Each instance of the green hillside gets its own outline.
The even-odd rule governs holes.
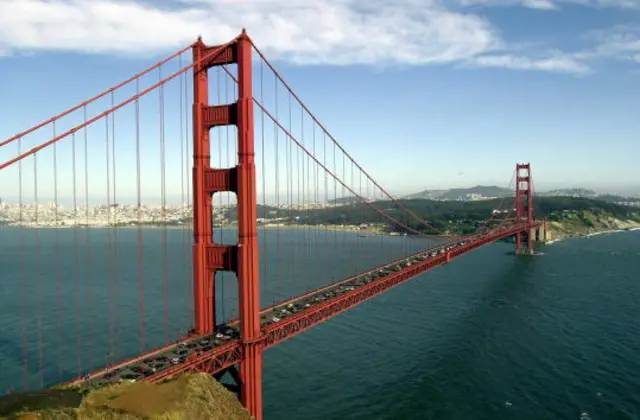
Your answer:
[[[402,229],[377,213],[373,208],[381,210],[413,229],[427,233],[437,233],[409,217],[400,206],[389,201],[380,201],[368,204],[363,203],[315,209],[298,210],[294,209],[279,209],[260,206],[257,216],[269,220],[277,219],[279,223],[301,225],[346,225],[377,224],[384,225],[387,230],[402,232]],[[511,205],[510,198],[476,201],[440,201],[421,199],[404,199],[398,201],[419,217],[428,221],[435,229],[451,234],[469,233],[480,227],[482,222],[490,218],[494,209],[508,209]],[[640,209],[587,198],[561,197],[536,197],[534,204],[534,215],[537,220],[545,218],[550,221],[559,222],[567,221],[568,217],[578,217],[587,228],[597,220],[613,219],[632,222],[640,222]],[[235,209],[231,209],[226,216],[235,221]],[[505,215],[495,215],[493,220],[498,220]]]

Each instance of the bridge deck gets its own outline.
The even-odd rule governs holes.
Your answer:
[[[263,344],[266,348],[285,340],[382,292],[424,272],[483,245],[530,228],[523,225],[512,225],[486,234],[463,238],[436,246],[332,284],[320,288],[265,309],[261,313],[261,322],[263,329]],[[238,320],[218,327],[216,333],[209,336],[199,336],[187,337],[179,341],[93,373],[83,378],[76,379],[68,384],[98,387],[125,380],[142,380],[157,381],[168,378],[187,370],[201,370],[213,373],[221,371],[236,363],[242,358]]]

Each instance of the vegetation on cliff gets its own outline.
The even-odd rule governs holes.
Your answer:
[[[640,228],[640,215],[636,214],[622,215],[617,216],[600,210],[565,210],[551,214],[547,220],[548,240],[555,240],[567,237],[589,235],[597,232],[621,230],[636,228]]]
[[[133,383],[122,383],[84,394],[72,389],[54,389],[32,393],[13,394],[0,399],[0,419],[33,420],[37,419],[48,420],[137,420],[142,419],[165,420],[243,420],[252,418],[235,397],[221,385],[207,374],[184,374],[177,379],[161,384],[152,384],[143,382]]]
[[[534,203],[534,214],[537,219],[547,219],[552,223],[550,228],[576,233],[598,230],[632,227],[640,221],[640,209],[593,199],[562,196],[558,197],[536,197]],[[347,225],[378,224],[383,225],[389,230],[400,232],[404,230],[379,214],[373,208],[381,210],[413,229],[432,234],[437,232],[410,218],[400,206],[389,201],[380,201],[368,204],[361,203],[315,209],[278,209],[266,206],[258,206],[258,217],[263,218],[268,222],[302,225]],[[508,209],[511,205],[510,198],[492,200],[470,201],[439,201],[424,199],[407,199],[399,200],[401,204],[432,225],[435,229],[451,234],[466,234],[474,231],[491,216],[494,209]],[[235,209],[230,209],[226,216],[235,221]],[[493,220],[499,220],[505,216],[497,213]]]

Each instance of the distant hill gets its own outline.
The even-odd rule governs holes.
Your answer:
[[[485,186],[480,185],[469,188],[460,188],[436,190],[426,190],[401,197],[404,199],[427,199],[437,201],[475,201],[514,196],[514,189],[510,189],[494,186]],[[542,197],[563,197],[586,198],[594,199],[626,205],[640,202],[640,198],[636,197],[630,197],[618,194],[600,193],[590,189],[580,188],[565,188],[546,191],[535,191],[535,195]]]
[[[538,193],[539,197],[562,197],[585,198],[593,199],[610,203],[626,206],[640,207],[640,198],[636,197],[632,197],[607,193],[598,193],[590,189],[576,188],[569,189],[561,189]]]
[[[508,197],[513,196],[513,190],[495,186],[483,186],[480,185],[469,188],[461,188],[441,190],[428,190],[408,195],[402,198],[409,199],[427,199],[439,201],[471,201],[495,198]]]
[[[632,205],[640,203],[640,197],[631,197],[618,195],[606,194],[597,195],[597,199],[600,200],[619,204],[624,205]]]

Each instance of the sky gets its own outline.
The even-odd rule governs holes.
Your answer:
[[[158,0],[1,0],[0,5],[0,140],[5,139],[115,84],[202,36],[206,44],[213,45],[231,40],[243,27],[312,111],[355,159],[380,183],[396,195],[427,189],[488,185],[507,186],[516,162],[530,162],[537,190],[583,186],[601,191],[640,192],[640,0]],[[125,125],[116,129],[127,138],[117,143],[119,164],[134,166],[133,125],[130,117],[115,117]],[[182,119],[175,118],[168,126],[168,156],[174,158],[182,151]],[[88,167],[104,160],[106,147],[98,132],[90,138]],[[182,97],[176,86],[167,89],[166,113],[181,117]],[[173,195],[184,185],[180,157],[166,176]],[[144,138],[157,135],[157,121],[140,128]],[[16,183],[16,173],[6,169],[3,186]],[[68,163],[71,149],[68,138],[59,152]],[[0,152],[0,162],[16,154],[14,145]],[[124,173],[118,175],[118,185],[135,184]],[[89,182],[88,189],[103,188],[98,176]],[[156,165],[147,175],[152,181],[159,176]],[[0,196],[12,196],[16,191],[0,192]],[[69,181],[71,175],[68,171],[61,176]],[[109,96],[100,106],[108,107]]]

